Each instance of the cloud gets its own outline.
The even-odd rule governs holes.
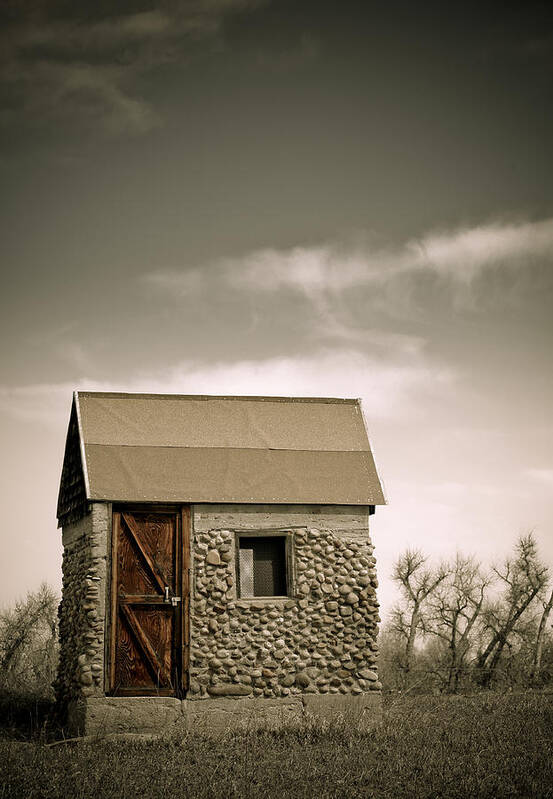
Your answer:
[[[136,92],[139,77],[160,64],[181,62],[189,57],[192,42],[217,35],[226,17],[235,13],[252,11],[266,0],[188,0],[184,2],[161,2],[159,8],[145,11],[131,3],[115,4],[110,14],[100,5],[87,7],[77,4],[60,9],[56,0],[48,0],[38,5],[22,3],[5,13],[0,36],[3,106],[0,122],[7,124],[20,122],[22,118],[35,125],[44,125],[62,121],[111,134],[144,134],[163,122],[154,107]]]
[[[376,320],[387,317],[403,324],[408,320],[420,322],[426,318],[429,307],[465,311],[489,310],[493,304],[504,308],[519,305],[526,290],[543,292],[547,285],[551,288],[553,257],[553,218],[538,222],[496,223],[449,231],[432,232],[397,246],[380,247],[368,236],[354,242],[334,242],[312,246],[299,246],[283,250],[264,248],[236,257],[220,259],[200,268],[152,272],[142,277],[143,283],[179,300],[211,291],[221,290],[254,298],[261,304],[271,297],[295,296],[301,298],[314,315],[313,334],[318,338],[371,344],[375,334]],[[421,340],[410,336],[409,347],[420,347]],[[541,279],[534,274],[541,269]]]
[[[452,233],[435,234],[423,238],[420,243],[420,263],[440,274],[450,275],[463,282],[469,282],[487,269],[498,266],[524,268],[530,259],[541,258],[553,259],[553,218],[537,222],[527,222],[516,224],[493,224],[462,230]]]
[[[399,247],[382,248],[374,245],[368,239],[359,244],[333,243],[316,246],[300,246],[285,250],[271,248],[261,249],[240,257],[221,259],[208,267],[203,275],[211,268],[230,285],[266,292],[290,289],[307,294],[322,292],[338,293],[347,289],[386,283],[398,276],[425,273],[449,278],[456,283],[469,284],[489,268],[523,268],[533,259],[553,259],[553,218],[541,221],[516,224],[493,224],[458,230],[433,233],[409,240]],[[154,272],[145,279],[171,288],[188,290],[190,271]],[[199,270],[195,270],[197,288],[201,283]]]
[[[141,134],[146,133],[161,124],[161,119],[152,107],[144,100],[132,96],[126,91],[124,69],[120,67],[112,67],[70,64],[45,64],[35,65],[34,78],[38,85],[42,85],[43,91],[39,96],[31,95],[25,107],[30,116],[38,114],[44,119],[54,119],[58,113],[70,115],[81,124],[85,122],[92,127],[100,127],[106,134],[117,135],[122,133]]]
[[[120,381],[101,381],[82,378],[71,383],[41,384],[0,388],[0,413],[6,417],[28,422],[35,422],[57,428],[65,425],[72,393],[75,389],[82,390],[228,395],[317,396],[361,397],[367,417],[380,419],[405,418],[427,410],[429,391],[435,398],[448,392],[455,379],[452,370],[425,363],[423,359],[391,359],[386,363],[375,357],[350,349],[323,349],[315,354],[207,364],[201,362],[187,361],[156,371],[138,372]]]
[[[337,292],[356,287],[383,284],[399,276],[425,273],[436,276],[446,277],[459,284],[469,284],[487,269],[498,267],[523,267],[532,258],[553,258],[553,218],[538,222],[507,225],[499,223],[452,231],[430,233],[420,238],[410,240],[397,248],[379,248],[366,241],[350,248],[333,244],[310,248],[298,247],[284,252],[268,249],[252,253],[245,258],[224,261],[221,266],[233,279],[244,285],[263,291],[272,291],[287,287],[308,293],[323,291]]]

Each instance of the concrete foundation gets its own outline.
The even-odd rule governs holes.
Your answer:
[[[90,697],[70,706],[69,721],[73,735],[85,735],[99,738],[114,734],[131,735],[169,736],[183,732],[195,732],[199,734],[220,735],[230,731],[244,731],[259,729],[293,727],[312,722],[324,724],[344,721],[353,728],[365,730],[375,726],[381,720],[382,706],[380,693],[373,692],[355,696],[331,695],[309,695],[273,698],[229,697],[212,698],[205,701],[183,700],[161,697]]]

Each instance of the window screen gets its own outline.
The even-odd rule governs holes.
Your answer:
[[[245,537],[239,539],[239,561],[240,595],[244,597],[251,596],[283,596],[287,595],[286,574],[286,537],[274,536],[269,537]]]

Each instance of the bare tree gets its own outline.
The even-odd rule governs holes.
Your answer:
[[[553,589],[548,600],[543,602],[543,611],[541,615],[536,638],[533,665],[532,663],[531,678],[532,682],[538,682],[540,675],[544,640],[547,623],[553,606]]]
[[[454,693],[458,690],[459,680],[466,665],[466,659],[471,647],[471,634],[483,607],[486,589],[492,580],[491,575],[483,573],[480,564],[473,558],[457,554],[450,576],[439,585],[429,600],[429,608],[427,630],[440,638],[446,648],[445,667],[445,684],[448,692]]]
[[[0,688],[49,692],[56,665],[57,629],[57,615],[58,597],[51,587],[44,582],[37,591],[29,593],[24,601],[17,602],[13,608],[0,612]]]
[[[519,537],[515,549],[515,557],[507,559],[502,568],[494,567],[493,571],[504,588],[501,602],[489,606],[486,612],[486,630],[490,640],[477,657],[476,663],[481,684],[488,687],[494,676],[502,654],[519,619],[548,582],[548,568],[540,561],[535,540],[532,533]]]
[[[405,641],[405,647],[401,663],[401,667],[405,674],[409,673],[412,666],[414,650],[417,633],[424,630],[423,608],[428,598],[445,579],[448,573],[448,567],[444,565],[434,569],[426,565],[427,557],[419,550],[406,549],[399,557],[394,567],[392,578],[400,587],[402,594],[402,601],[392,610],[391,621],[391,629],[398,633]]]

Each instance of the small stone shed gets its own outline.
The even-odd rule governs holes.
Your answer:
[[[326,398],[232,397],[74,392],[58,500],[58,520],[63,532],[63,593],[60,608],[60,663],[56,685],[57,699],[74,734],[161,733],[176,724],[209,730],[245,723],[289,723],[311,713],[328,719],[338,714],[369,723],[379,715],[381,686],[377,676],[377,580],[368,519],[385,501],[368,440],[359,400]]]

